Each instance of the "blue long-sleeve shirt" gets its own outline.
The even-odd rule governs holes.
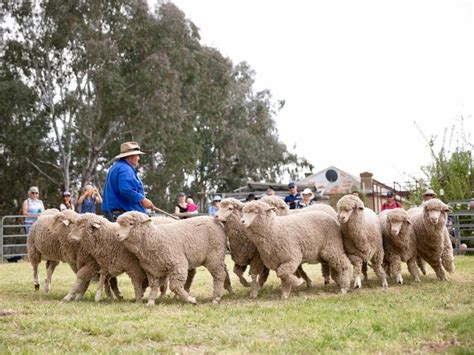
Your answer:
[[[140,203],[145,197],[143,185],[137,174],[136,170],[126,160],[122,159],[115,162],[114,164],[108,172],[104,189],[103,195],[102,212],[110,212],[115,210],[134,211],[146,212],[145,208]]]

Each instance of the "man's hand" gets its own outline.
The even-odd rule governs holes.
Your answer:
[[[149,209],[153,208],[153,204],[152,201],[146,198],[144,198],[141,202],[141,204],[144,208]]]

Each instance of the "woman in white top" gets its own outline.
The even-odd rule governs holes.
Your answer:
[[[39,191],[37,186],[31,186],[28,192],[29,197],[23,202],[22,209],[22,214],[26,216],[24,220],[27,236],[29,233],[31,226],[35,221],[38,215],[45,210],[43,202],[39,198]]]

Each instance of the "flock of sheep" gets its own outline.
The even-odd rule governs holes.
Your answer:
[[[196,299],[189,294],[197,266],[207,267],[213,279],[213,303],[220,303],[225,288],[232,295],[233,291],[224,259],[229,245],[235,272],[243,286],[251,288],[250,297],[255,298],[267,280],[270,270],[274,270],[281,281],[282,298],[288,298],[292,289],[305,283],[308,288],[312,283],[302,267],[304,263],[321,263],[324,284],[328,284],[332,278],[344,294],[349,289],[352,277],[354,289],[362,286],[361,274],[367,280],[367,265],[371,266],[384,287],[388,287],[387,276],[393,276],[402,285],[401,262],[406,262],[410,273],[416,282],[420,282],[420,271],[425,274],[425,261],[431,266],[440,280],[447,280],[445,271],[454,272],[454,256],[446,225],[448,206],[438,199],[429,200],[420,207],[406,211],[400,208],[384,211],[378,215],[366,207],[356,195],[346,195],[337,202],[337,212],[330,206],[318,204],[299,210],[289,210],[283,200],[274,196],[267,196],[258,201],[244,203],[232,198],[223,199],[216,217],[203,216],[178,221],[164,217],[151,217],[139,212],[126,212],[114,223],[94,214],[78,214],[70,210],[60,211],[53,209],[45,211],[32,226],[27,244],[29,260],[33,266],[35,290],[39,288],[38,266],[42,259],[46,261],[47,274],[44,290],[49,292],[53,271],[60,261],[68,263],[77,277],[63,301],[81,300],[95,274],[100,275],[95,300],[100,301],[104,289],[109,299],[122,298],[116,277],[124,272],[130,277],[135,291],[135,301],[141,302],[146,288],[150,287],[148,304],[153,305],[157,297],[164,297],[168,288],[185,302],[196,304]],[[244,275],[248,266],[250,281]]]

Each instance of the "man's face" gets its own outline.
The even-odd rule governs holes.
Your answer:
[[[133,155],[128,157],[127,156],[127,160],[133,167],[137,167],[140,159],[140,155]]]
[[[297,194],[297,187],[295,186],[293,186],[289,188],[289,193],[294,195]]]

